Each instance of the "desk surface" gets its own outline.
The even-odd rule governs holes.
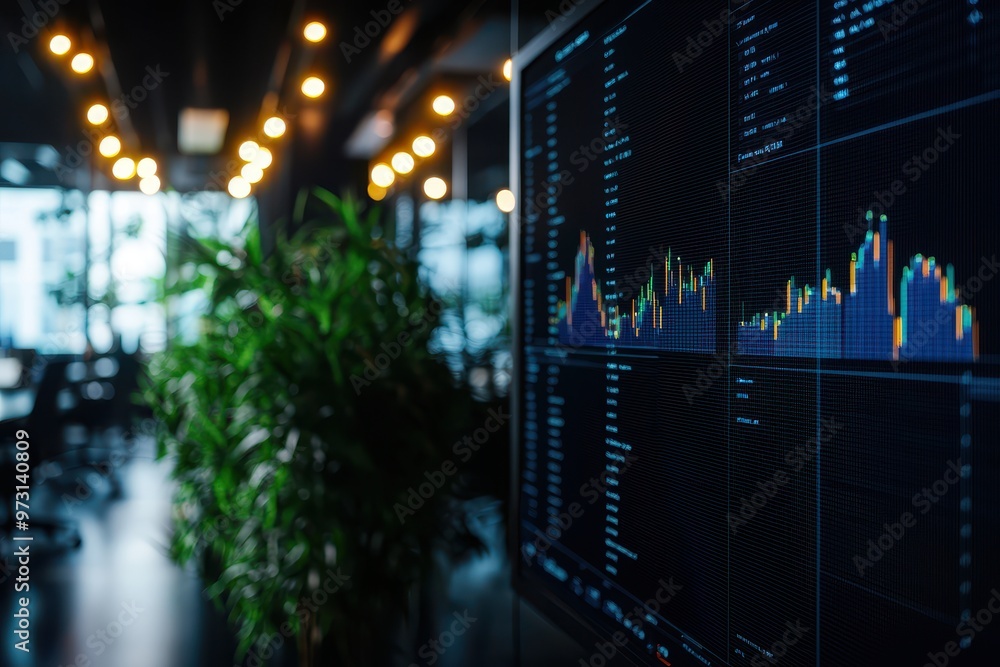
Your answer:
[[[23,418],[28,416],[33,408],[35,395],[33,389],[18,389],[14,390],[0,390],[0,421]]]

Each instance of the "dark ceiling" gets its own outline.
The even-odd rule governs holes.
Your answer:
[[[376,110],[389,108],[396,116],[399,132],[403,121],[418,122],[424,99],[442,87],[459,94],[481,74],[493,71],[509,50],[511,1],[383,0],[344,2],[310,0],[41,0],[7,0],[0,4],[0,34],[7,36],[0,48],[0,144],[52,144],[65,160],[86,136],[85,108],[94,101],[112,101],[147,82],[147,99],[136,102],[116,129],[131,152],[155,155],[166,167],[170,186],[183,190],[205,188],[211,174],[234,158],[239,142],[258,134],[265,96],[288,118],[292,130],[278,150],[286,190],[308,182],[335,188],[363,183],[367,162],[346,157],[348,140]],[[177,146],[178,115],[184,107],[224,108],[230,112],[229,126],[222,154],[211,157],[181,156]],[[97,57],[97,67],[87,76],[70,73],[66,60],[49,53],[47,43],[54,31],[64,32]],[[298,90],[302,77],[318,72],[327,81],[327,94],[317,101],[308,101]],[[303,23],[317,18],[331,29],[324,43],[309,46],[300,36]],[[520,3],[521,20],[539,26],[550,3]],[[377,35],[357,53],[342,51],[366,26]],[[372,20],[392,18],[383,29],[371,30]],[[35,35],[29,24],[32,15],[42,27]],[[99,170],[99,183],[113,185]],[[149,72],[159,72],[160,81],[151,80]],[[59,9],[50,18],[45,7]]]

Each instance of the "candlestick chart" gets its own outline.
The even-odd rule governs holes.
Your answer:
[[[650,348],[663,350],[714,353],[716,346],[716,282],[714,260],[697,265],[684,263],[670,248],[663,257],[633,273],[628,280],[615,280],[612,285],[598,279],[595,264],[595,251],[589,235],[582,231],[572,274],[567,272],[564,295],[558,306],[559,334],[561,344],[576,346],[608,346]],[[636,275],[642,276],[637,284]]]
[[[811,357],[865,360],[914,361],[976,361],[979,357],[979,327],[975,308],[963,303],[953,266],[938,261],[935,257],[916,254],[901,263],[896,257],[893,241],[889,236],[887,216],[881,215],[877,225],[870,210],[867,215],[869,228],[860,246],[851,254],[844,282],[838,287],[831,269],[827,268],[817,284],[802,284],[793,276],[786,281],[784,309],[769,312],[741,313],[737,334],[738,349],[741,354],[783,357]]]

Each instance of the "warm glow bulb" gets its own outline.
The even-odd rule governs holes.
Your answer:
[[[368,193],[370,198],[374,201],[380,201],[384,199],[387,193],[387,189],[379,186],[371,182],[368,187]]]
[[[515,207],[515,197],[512,191],[508,189],[503,189],[498,192],[496,196],[496,202],[499,209],[505,213],[511,213]]]
[[[157,171],[157,164],[154,159],[147,157],[139,160],[136,167],[136,173],[141,179],[145,179],[154,175]]]
[[[325,92],[325,84],[322,79],[312,76],[304,80],[301,87],[302,93],[309,98],[318,98]]]
[[[56,55],[65,55],[71,49],[71,41],[66,35],[59,34],[52,37],[49,43],[49,47],[52,53]]]
[[[238,149],[238,153],[241,159],[248,162],[252,161],[256,157],[260,150],[260,146],[255,141],[249,140],[242,143]]]
[[[412,147],[415,155],[422,158],[430,157],[436,151],[436,145],[433,139],[427,136],[422,135],[417,137],[413,142]]]
[[[511,81],[512,77],[512,60],[508,58],[504,63],[502,70],[503,76],[507,81]]]
[[[415,162],[413,158],[409,153],[401,151],[394,155],[391,160],[391,166],[398,174],[407,174],[411,172],[415,166]]]
[[[109,119],[109,110],[104,104],[94,104],[87,110],[87,120],[93,125],[98,126],[103,124]]]
[[[277,138],[282,136],[286,130],[286,123],[281,117],[270,117],[264,124],[263,128],[265,135],[271,138]]]
[[[430,199],[437,200],[442,199],[447,193],[448,188],[446,183],[443,179],[436,177],[431,177],[426,180],[424,184],[424,192]]]
[[[433,100],[432,105],[433,110],[438,114],[442,116],[447,116],[453,113],[456,107],[454,100],[450,97],[446,95],[440,95]]]
[[[260,147],[256,154],[251,160],[251,164],[263,170],[270,166],[273,161],[273,156],[271,151],[265,147]]]
[[[304,27],[303,34],[307,41],[315,43],[321,42],[325,37],[327,33],[327,30],[324,24],[315,21],[309,23]]]
[[[160,188],[160,181],[158,177],[154,175],[149,175],[141,179],[139,185],[140,190],[145,194],[152,195],[158,192]]]
[[[240,199],[247,197],[250,194],[251,186],[249,182],[241,176],[234,176],[229,182],[227,189],[230,195],[235,198]]]
[[[109,158],[116,156],[121,151],[121,142],[115,135],[109,135],[102,139],[99,145],[99,151],[102,156]]]
[[[73,71],[79,74],[85,74],[92,70],[94,63],[93,57],[87,53],[79,53],[71,60],[71,67]]]
[[[121,180],[127,180],[131,178],[135,175],[135,163],[131,158],[123,157],[116,161],[112,168],[112,172],[115,177]]]
[[[263,177],[263,170],[259,167],[251,163],[243,166],[241,170],[241,176],[249,183],[253,184],[259,182]]]
[[[376,185],[380,187],[387,188],[392,185],[395,179],[395,174],[390,166],[383,163],[379,163],[372,168],[371,175],[371,181]]]

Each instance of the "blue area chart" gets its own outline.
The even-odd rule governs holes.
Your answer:
[[[783,357],[815,357],[860,360],[973,362],[979,358],[979,326],[974,308],[961,303],[953,265],[940,265],[936,258],[918,254],[909,258],[896,279],[896,260],[892,241],[888,236],[886,215],[881,216],[877,230],[870,228],[874,217],[868,212],[870,227],[863,243],[850,258],[846,288],[834,287],[832,273],[828,268],[817,285],[799,284],[794,276],[786,282],[785,310],[759,313],[738,322],[738,349],[741,354]]]
[[[615,346],[704,353],[714,353],[716,349],[716,285],[714,262],[710,260],[697,268],[683,263],[670,249],[661,262],[644,268],[645,282],[633,289],[608,294],[596,277],[593,246],[588,235],[581,233],[573,275],[566,277],[564,300],[560,301],[558,312],[559,339],[562,344],[575,347],[588,346]]]

